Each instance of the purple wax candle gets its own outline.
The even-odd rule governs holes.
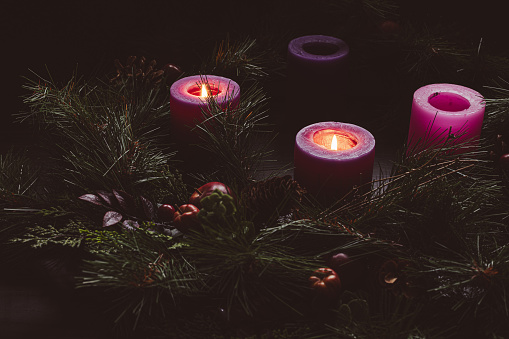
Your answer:
[[[196,75],[183,78],[173,83],[170,89],[170,106],[172,133],[176,141],[185,144],[195,143],[197,141],[191,130],[198,124],[204,121],[203,111],[206,111],[208,105],[207,98],[212,95],[215,100],[223,109],[230,108],[234,108],[238,105],[240,98],[240,86],[233,80],[219,76],[209,75]]]
[[[341,198],[355,187],[369,183],[372,179],[373,168],[375,153],[375,139],[370,132],[356,125],[338,122],[320,122],[308,126],[300,130],[296,136],[294,152],[294,178],[311,193],[321,200],[327,200]]]
[[[470,139],[474,145],[478,142],[481,132],[485,108],[484,100],[480,93],[467,87],[453,84],[431,84],[420,88],[414,93],[412,106],[408,140],[409,151],[417,151],[422,150],[425,145],[435,144],[444,141],[449,137],[455,137],[454,142],[459,143]]]
[[[294,39],[288,44],[287,63],[289,76],[298,78],[301,85],[308,87],[304,82],[308,79],[322,80],[328,83],[343,83],[345,78],[346,68],[346,63],[349,52],[349,48],[347,44],[340,39],[334,37],[321,35],[309,35]],[[321,84],[311,84],[315,86]]]
[[[287,52],[287,66],[288,82],[286,86],[287,96],[287,108],[292,117],[292,121],[286,121],[295,126],[295,132],[307,125],[319,121],[336,120],[339,113],[343,121],[348,110],[345,110],[344,94],[348,84],[348,64],[349,46],[343,41],[335,37],[320,35],[309,35],[296,38],[289,42]]]

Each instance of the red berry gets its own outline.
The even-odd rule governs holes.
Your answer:
[[[158,211],[158,216],[161,221],[165,222],[169,222],[173,221],[175,210],[175,208],[171,205],[167,204],[163,204],[159,206]]]
[[[231,189],[226,185],[220,182],[210,182],[197,189],[193,193],[190,198],[189,203],[201,208],[201,200],[206,197],[212,194],[216,190],[220,190],[224,194],[232,195]]]

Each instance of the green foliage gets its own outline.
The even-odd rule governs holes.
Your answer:
[[[203,63],[200,74],[215,74],[234,79],[240,79],[248,81],[259,80],[267,76],[264,65],[269,59],[267,57],[268,51],[260,51],[257,47],[255,39],[250,38],[246,38],[242,41],[237,41],[231,42],[229,37],[217,44],[211,54],[211,58]]]
[[[311,258],[292,253],[292,249],[274,240],[270,241],[256,234],[253,223],[242,219],[242,215],[231,207],[231,199],[226,195],[217,194],[206,201],[205,212],[201,215],[202,228],[193,232],[184,240],[188,245],[182,253],[189,258],[206,278],[206,283],[211,289],[211,293],[216,294],[226,301],[224,307],[228,317],[238,311],[250,316],[268,309],[284,309],[299,312],[295,307],[295,300],[301,300],[306,289],[305,284],[308,272],[315,266]]]
[[[150,191],[152,192],[153,199],[158,202],[165,203],[171,203],[184,202],[188,200],[190,195],[188,188],[183,179],[182,175],[179,171],[168,166],[164,166],[161,172],[161,177],[156,180],[148,181],[151,185]]]
[[[175,243],[171,237],[152,231],[150,223],[132,231],[94,231],[82,230],[86,242],[90,244],[93,250],[94,259],[86,261],[83,275],[78,283],[78,287],[108,287],[116,297],[111,303],[111,311],[116,317],[115,323],[131,323],[134,329],[138,321],[148,314],[159,314],[164,313],[164,307],[174,307],[178,299],[184,296],[201,294],[206,287],[203,283],[199,274],[189,262],[182,259],[179,253],[179,249],[182,245]]]
[[[64,227],[58,228],[52,225],[43,226],[37,225],[30,228],[20,238],[12,238],[11,242],[27,243],[34,248],[39,248],[50,245],[59,245],[73,247],[80,247],[83,242],[83,238],[78,231],[84,226],[79,222],[71,221]]]
[[[252,181],[255,174],[262,166],[272,152],[270,145],[273,139],[267,134],[270,130],[265,122],[267,98],[263,90],[256,85],[247,88],[243,88],[240,103],[236,108],[231,105],[223,109],[212,96],[208,98],[207,112],[203,111],[204,122],[196,126],[202,141],[200,146],[215,156],[215,162],[209,166],[215,170],[224,182],[228,182],[234,187],[243,187]]]
[[[341,299],[340,305],[336,311],[337,319],[337,325],[328,325],[329,329],[340,338],[346,337],[361,338],[377,337],[382,338],[426,338],[435,333],[429,327],[425,332],[421,332],[419,325],[423,325],[424,317],[420,318],[424,309],[423,305],[419,302],[408,300],[403,297],[397,297],[386,292],[382,292],[381,304],[377,307],[377,301],[370,299],[373,297],[363,292],[357,293],[345,292]]]
[[[40,194],[35,190],[35,185],[38,179],[40,170],[40,166],[36,165],[25,153],[16,152],[12,149],[4,155],[0,154],[0,206],[18,206],[38,198]]]
[[[312,329],[325,324],[331,336],[397,338],[444,337],[459,333],[496,337],[506,333],[509,314],[506,295],[509,278],[508,196],[503,187],[504,174],[487,155],[501,138],[509,145],[507,89],[489,88],[501,97],[488,100],[481,149],[459,154],[455,136],[439,135],[445,145],[424,144],[424,150],[403,149],[389,176],[371,184],[372,190],[365,194],[360,190],[328,207],[306,199],[295,213],[269,224],[275,226],[257,230],[231,196],[217,192],[204,199],[198,216],[202,227],[182,236],[171,237],[152,230],[157,226],[149,222],[132,231],[96,229],[92,209],[74,205],[44,209],[35,214],[17,207],[22,203],[34,204],[44,190],[36,190],[39,171],[25,156],[12,153],[0,156],[0,207],[15,205],[13,209],[1,210],[2,229],[19,226],[27,232],[10,240],[37,248],[55,244],[86,249],[89,256],[78,286],[107,291],[106,301],[117,321],[133,327],[151,320],[164,322],[176,337],[212,335],[216,337],[310,337],[314,333],[304,323],[285,329],[283,325],[305,314],[310,301],[307,278],[315,268],[325,266],[324,258],[338,252],[347,252],[370,272],[355,292],[345,291],[335,311],[324,310],[326,320],[313,318]],[[181,174],[169,165],[173,155],[166,146],[169,116],[168,91],[164,84],[149,86],[135,76],[119,78],[115,85],[72,78],[64,86],[40,77],[26,85],[31,112],[21,117],[38,123],[51,136],[48,152],[58,160],[53,170],[69,187],[60,187],[55,180],[54,200],[98,190],[121,189],[162,202],[186,202],[190,194]],[[219,74],[238,79],[243,89],[240,106],[223,109],[210,97],[204,123],[196,128],[202,140],[200,144],[214,159],[200,175],[216,177],[239,190],[254,181],[271,152],[270,145],[273,129],[266,124],[269,101],[257,81],[268,80],[271,51],[263,50],[250,38],[236,43],[227,39],[217,45],[210,59],[201,66],[202,74]],[[395,1],[358,1],[322,1],[328,8],[357,9],[355,17],[370,23],[370,29],[347,34],[361,62],[379,59],[380,54],[363,52],[367,40],[371,49],[383,54],[383,69],[405,70],[412,86],[436,79],[469,84],[492,84],[494,76],[507,74],[506,57],[493,58],[480,47],[456,41],[453,34],[438,26],[430,28],[418,22],[397,21],[408,30],[386,34],[374,28],[379,21],[395,18],[399,13]],[[403,273],[422,284],[427,293],[415,299],[395,295],[385,286],[378,286],[380,262],[395,258],[412,262],[411,269]],[[234,323],[238,316],[264,324],[264,333],[242,322]],[[226,317],[221,319],[209,310],[225,309]],[[335,32],[349,32],[339,22]],[[193,313],[178,313],[192,304]],[[173,230],[172,223],[165,223],[166,230]]]
[[[30,119],[46,127],[51,134],[56,136],[48,150],[62,162],[58,174],[68,183],[81,189],[130,188],[141,190],[147,181],[162,180],[161,172],[173,154],[162,152],[161,143],[165,135],[165,127],[169,111],[167,93],[161,88],[150,88],[133,92],[130,83],[115,87],[101,82],[94,84],[73,77],[65,85],[60,87],[52,81],[39,77],[38,81],[31,81],[24,87],[32,93],[26,97],[25,101],[31,108],[31,112],[22,116],[23,119]],[[60,146],[55,148],[55,143]]]

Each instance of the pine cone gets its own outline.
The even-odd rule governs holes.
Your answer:
[[[247,208],[247,210],[255,216],[255,222],[262,222],[275,215],[282,216],[288,214],[296,208],[296,203],[300,202],[305,192],[303,188],[289,175],[274,178],[252,184],[247,187],[242,191],[241,196],[243,202]]]
[[[147,63],[147,59],[143,56],[138,59],[136,56],[129,56],[126,61],[125,67],[118,59],[113,60],[117,72],[116,76],[110,80],[110,83],[116,84],[129,79],[135,80],[147,85],[154,86],[158,85],[164,78],[169,76],[173,78],[177,77],[183,72],[176,66],[168,64],[161,69],[156,68],[157,63],[154,59]]]

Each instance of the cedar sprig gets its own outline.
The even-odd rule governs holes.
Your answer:
[[[70,220],[66,225],[62,226],[48,225],[44,226],[38,225],[28,227],[20,237],[15,237],[9,240],[12,243],[24,243],[34,248],[40,248],[51,245],[55,245],[73,247],[80,247],[83,242],[83,236],[79,233],[81,228],[85,227],[82,222]]]

